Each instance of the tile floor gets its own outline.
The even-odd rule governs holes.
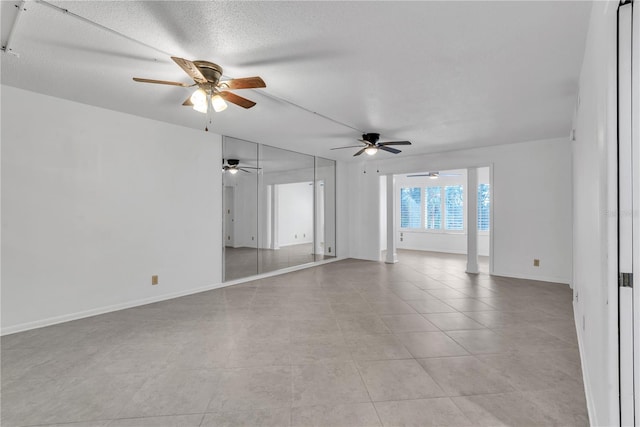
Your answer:
[[[2,337],[2,426],[66,425],[79,427],[194,426],[479,426],[588,425],[580,364],[573,320],[570,289],[566,285],[464,274],[464,257],[402,250],[398,265],[348,260],[209,292]]]

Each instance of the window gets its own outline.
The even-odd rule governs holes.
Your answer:
[[[431,230],[437,230],[442,228],[441,221],[442,216],[441,195],[441,187],[427,187],[425,190],[425,228]]]
[[[490,221],[490,191],[489,184],[479,184],[478,189],[478,214],[477,212],[478,226],[477,224],[478,231],[489,231]]]
[[[453,186],[445,186],[445,230],[460,231],[464,230],[464,220],[463,197],[463,189],[462,185],[457,185]]]
[[[401,228],[421,228],[421,187],[414,187],[412,188],[401,188],[401,201],[400,210]]]

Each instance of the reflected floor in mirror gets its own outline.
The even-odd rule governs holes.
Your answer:
[[[225,280],[228,281],[263,273],[332,258],[325,256],[312,254],[313,247],[311,243],[282,247],[277,250],[249,248],[235,248],[225,247]]]
[[[66,425],[83,426],[343,426],[439,425],[586,426],[588,422],[570,287],[563,284],[464,273],[465,256],[400,251],[397,265],[349,259],[198,294],[1,337],[2,426]]]

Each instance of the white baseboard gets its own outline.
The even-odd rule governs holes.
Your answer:
[[[529,275],[525,274],[507,273],[499,272],[494,270],[491,276],[497,276],[511,278],[540,281],[557,283],[564,284],[569,284],[571,279],[566,278],[547,276]]]
[[[58,316],[51,317],[35,321],[23,323],[2,328],[0,332],[1,336],[12,334],[80,319],[145,305],[220,288],[231,286],[263,278],[272,277],[329,263],[345,259],[346,258],[333,258],[278,270],[262,274],[220,283],[213,284],[191,289],[125,302]]]
[[[577,321],[575,314],[575,307],[574,309],[574,321],[577,335],[582,371],[584,388],[587,407],[589,420],[589,424],[592,426],[598,425],[597,420],[596,407],[594,401],[591,384],[588,373],[590,369],[586,369],[586,361],[584,357],[582,328],[581,330],[578,320]]]

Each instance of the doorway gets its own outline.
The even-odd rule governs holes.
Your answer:
[[[381,246],[389,252],[389,243],[393,243],[398,251],[411,254],[412,258],[421,253],[434,257],[446,254],[449,259],[466,260],[466,271],[472,273],[481,272],[486,274],[492,272],[491,261],[492,222],[491,205],[491,166],[484,167],[451,169],[394,175],[392,189],[388,179],[386,185],[381,181],[381,204],[394,203],[392,215],[381,215],[385,220],[381,221],[381,236],[393,236],[393,241],[384,238]],[[393,233],[386,233],[389,227],[393,227]]]

